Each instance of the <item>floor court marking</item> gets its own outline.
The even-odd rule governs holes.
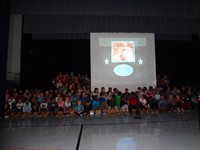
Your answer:
[[[76,147],[76,150],[79,150],[79,147],[82,135],[83,125],[81,125],[81,127],[78,139]]]

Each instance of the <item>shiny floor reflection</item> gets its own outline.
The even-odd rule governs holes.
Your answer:
[[[27,119],[0,119],[0,149],[5,150],[103,150],[142,150],[146,149],[151,150],[200,150],[200,137],[199,118],[198,113],[190,112],[182,114],[171,113],[153,114],[143,114],[141,119],[134,119],[134,115],[111,116],[95,117],[73,117],[55,118],[39,118],[35,120],[31,118]]]
[[[0,143],[0,149],[6,149],[13,150],[17,148],[30,149],[39,150],[37,149],[54,150],[65,150],[66,148],[70,150],[74,150],[77,144],[78,134],[79,136],[80,127],[78,126],[51,126],[49,127],[12,127],[1,129],[0,134],[1,134]],[[4,137],[1,136],[4,135]]]
[[[159,122],[134,124],[112,125],[93,125],[92,127],[89,125],[84,126],[80,146],[80,150],[102,150],[102,148],[105,150],[146,150],[144,149],[153,150],[200,150],[200,135],[198,131],[198,121],[178,121],[176,122]]]

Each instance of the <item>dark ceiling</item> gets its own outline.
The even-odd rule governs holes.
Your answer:
[[[32,34],[34,39],[89,39],[89,33],[94,32],[142,32],[155,33],[157,39],[176,39],[174,40],[181,39],[187,40],[191,38],[191,35],[200,35],[200,0],[164,0],[166,1],[156,0],[152,1],[146,0],[105,0],[37,0],[11,0],[11,14],[18,15],[23,15],[23,32],[25,33]]]

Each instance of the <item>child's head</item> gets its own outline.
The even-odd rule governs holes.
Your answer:
[[[65,101],[69,101],[69,97],[65,97]]]
[[[22,103],[22,101],[20,97],[18,100],[18,103]]]
[[[78,105],[81,105],[81,100],[78,100]]]
[[[29,99],[26,98],[25,101],[25,103],[29,104],[27,103],[29,103]]]
[[[63,101],[63,98],[61,97],[60,96],[58,101],[61,102]]]

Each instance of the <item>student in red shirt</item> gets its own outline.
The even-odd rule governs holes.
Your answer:
[[[129,108],[129,113],[132,114],[132,109],[136,109],[136,112],[138,110],[139,106],[139,99],[136,93],[132,92],[131,93],[131,94],[128,101],[129,106],[128,104]]]

